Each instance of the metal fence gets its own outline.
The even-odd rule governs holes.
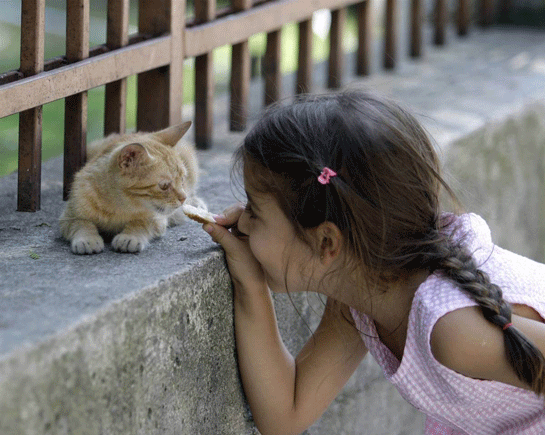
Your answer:
[[[280,57],[281,27],[289,23],[299,23],[298,66],[295,93],[310,92],[313,67],[311,14],[320,9],[331,9],[330,47],[327,86],[333,88],[341,86],[343,59],[342,37],[348,7],[355,7],[357,19],[357,34],[356,75],[369,74],[371,38],[371,0],[232,0],[230,7],[218,9],[215,0],[194,0],[195,17],[189,21],[186,16],[186,0],[139,0],[138,33],[129,36],[129,0],[108,0],[106,44],[89,48],[89,0],[67,0],[66,21],[66,55],[44,61],[44,30],[45,0],[22,0],[21,43],[20,69],[0,74],[0,118],[19,112],[18,211],[40,210],[42,106],[54,100],[65,99],[64,168],[64,199],[67,197],[74,174],[85,163],[87,118],[87,90],[105,85],[105,134],[125,131],[127,95],[127,77],[137,74],[137,130],[153,131],[181,121],[183,70],[183,59],[195,57],[195,133],[197,147],[204,148],[210,147],[213,127],[214,84],[212,50],[223,45],[232,45],[232,63],[230,93],[230,125],[232,130],[243,130],[246,125],[250,76],[250,56],[248,40],[253,34],[266,33],[266,50],[263,61],[264,105],[278,101],[281,84]],[[386,0],[385,23],[384,68],[393,68],[396,62],[397,0]],[[423,0],[409,0],[411,13],[411,56],[419,57],[422,45]],[[446,0],[434,0],[435,44],[443,43],[448,16]],[[457,16],[458,34],[466,34],[470,20],[469,0],[459,0]],[[480,18],[485,24],[492,19],[492,0],[479,0]]]

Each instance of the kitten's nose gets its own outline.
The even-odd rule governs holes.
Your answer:
[[[177,196],[178,200],[182,203],[186,200],[187,196],[186,196],[185,192],[181,191],[182,192],[177,192]]]

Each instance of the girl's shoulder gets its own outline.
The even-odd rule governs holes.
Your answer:
[[[472,306],[459,309],[448,313],[439,319],[434,326],[430,339],[431,352],[436,360],[442,365],[460,374],[475,379],[497,381],[517,387],[529,389],[528,385],[520,381],[508,360],[505,347],[504,334],[501,328],[493,324],[485,319],[479,307]],[[539,347],[543,347],[545,340],[545,325],[540,315],[534,310],[526,306],[519,306],[514,308],[514,313],[520,313],[512,316],[513,325]]]
[[[451,311],[439,318],[434,325],[430,338],[430,343],[432,354],[439,363],[448,368],[466,376],[483,379],[480,375],[483,370],[482,365],[493,355],[505,358],[498,350],[502,340],[501,330],[486,320],[478,306],[470,306]]]

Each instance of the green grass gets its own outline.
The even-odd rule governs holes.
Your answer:
[[[63,151],[64,125],[64,103],[62,99],[43,106],[42,161],[60,155]],[[17,169],[18,142],[18,115],[13,115],[0,119],[0,176],[8,174]],[[18,68],[19,48],[20,44],[19,27],[0,23],[0,73]],[[88,91],[88,109],[87,140],[90,142],[102,136],[104,123],[104,86]],[[297,70],[297,43],[298,29],[296,23],[282,27],[282,51],[281,69],[284,74]],[[217,90],[228,89],[228,84],[231,59],[231,46],[225,46],[214,50],[214,60]],[[136,77],[128,77],[127,117],[127,131],[134,131],[136,122]],[[194,78],[193,63],[191,59],[184,63],[184,103],[189,104],[194,100]],[[46,59],[63,54],[65,42],[63,37],[47,34],[46,39]],[[266,34],[258,34],[249,39],[249,45],[252,56],[260,57],[264,55],[266,43]],[[328,41],[315,36],[314,40],[313,57],[317,62],[327,59],[329,49]],[[347,24],[347,32],[345,40],[345,50],[353,50],[356,45],[356,22],[350,17]]]

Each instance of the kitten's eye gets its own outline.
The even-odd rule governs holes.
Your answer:
[[[159,183],[159,188],[164,191],[168,190],[172,185],[172,183],[168,181],[163,181]]]

